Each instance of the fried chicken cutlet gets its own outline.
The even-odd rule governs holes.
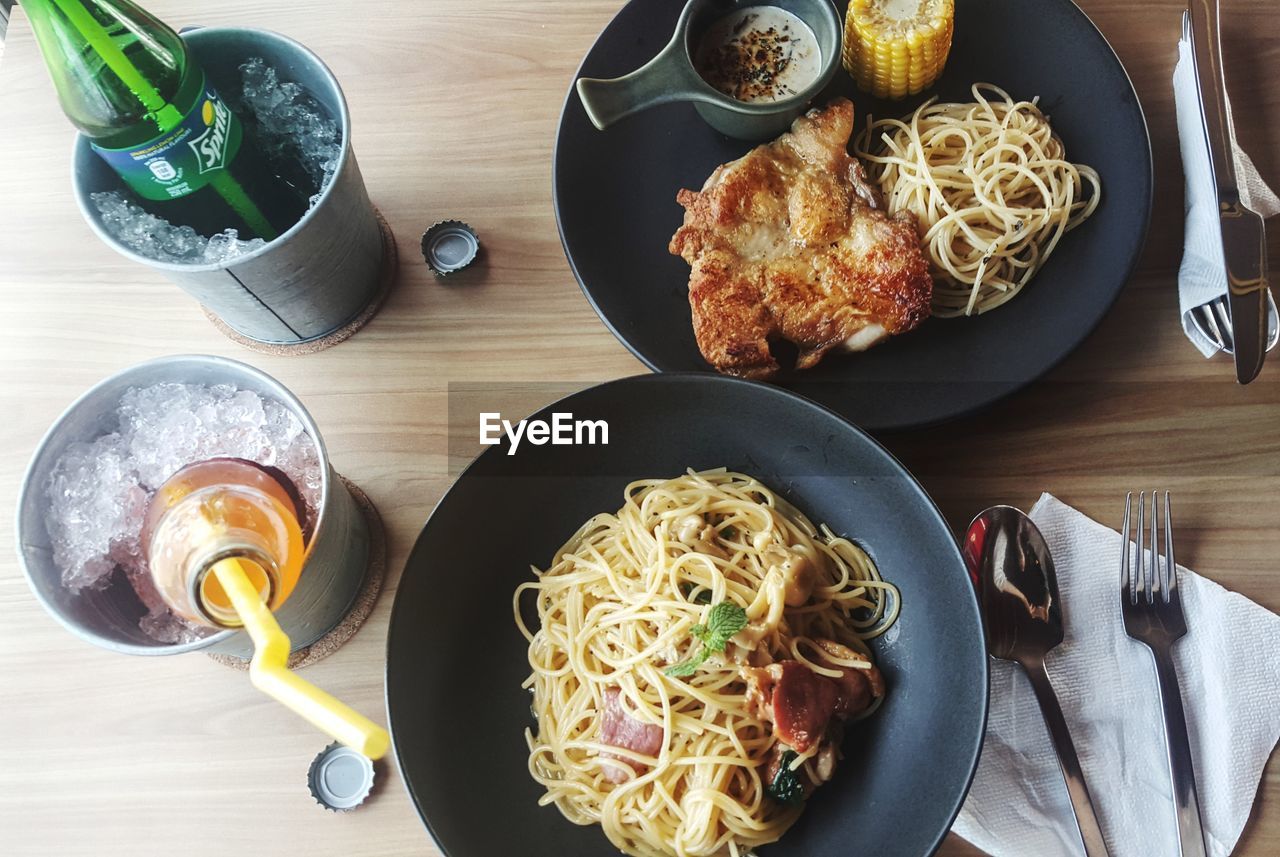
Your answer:
[[[812,368],[832,348],[861,352],[890,336],[912,330],[929,315],[932,284],[928,264],[920,247],[914,216],[907,212],[890,219],[873,187],[866,181],[861,163],[845,151],[855,122],[852,102],[838,97],[822,110],[812,110],[795,121],[790,132],[715,170],[699,192],[681,189],[676,201],[686,209],[683,224],[671,239],[669,251],[690,263],[689,297],[696,340],[704,358],[722,373],[763,380],[780,369],[770,347],[771,341],[788,340],[799,348],[796,369]]]

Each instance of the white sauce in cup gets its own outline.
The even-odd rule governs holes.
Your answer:
[[[742,8],[716,21],[700,39],[694,64],[706,82],[721,92],[745,103],[766,103],[788,99],[801,93],[818,79],[821,73],[822,59],[816,36],[807,24],[795,14],[776,6],[761,5]]]

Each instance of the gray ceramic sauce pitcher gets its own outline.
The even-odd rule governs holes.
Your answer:
[[[633,113],[668,102],[691,101],[707,124],[729,136],[750,141],[768,140],[785,131],[815,96],[830,82],[840,64],[842,30],[840,16],[830,0],[690,0],[682,11],[671,40],[653,59],[632,73],[613,79],[580,78],[575,85],[591,123],[602,130]],[[700,38],[715,21],[741,8],[764,5],[774,6],[795,14],[813,30],[821,55],[821,70],[817,79],[797,95],[781,101],[748,103],[725,95],[703,80],[693,62]]]

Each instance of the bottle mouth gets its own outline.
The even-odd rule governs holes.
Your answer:
[[[225,545],[218,551],[204,558],[197,574],[191,576],[190,600],[210,624],[221,628],[234,629],[243,627],[243,622],[212,569],[220,561],[231,558],[239,559],[250,582],[269,609],[276,608],[275,599],[280,589],[279,572],[273,559],[254,546],[247,544],[235,545]]]

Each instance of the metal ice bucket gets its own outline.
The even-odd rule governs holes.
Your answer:
[[[351,146],[350,116],[338,81],[314,53],[287,37],[267,31],[222,27],[194,29],[182,34],[215,87],[224,93],[240,88],[239,65],[253,57],[262,57],[284,80],[299,83],[340,123],[343,150],[335,175],[316,204],[292,228],[260,249],[237,257],[226,264],[182,264],[157,261],[140,255],[114,238],[104,227],[90,194],[124,188],[120,179],[91,149],[87,138],[78,137],[74,148],[73,178],[76,197],[83,216],[101,239],[124,256],[161,271],[235,331],[252,340],[275,344],[296,344],[322,338],[347,325],[378,297],[383,248],[381,232]]]
[[[81,638],[115,652],[139,655],[168,655],[198,650],[250,657],[254,644],[243,631],[222,631],[202,640],[181,644],[165,644],[149,638],[137,624],[146,611],[123,574],[116,573],[107,588],[73,593],[61,583],[61,570],[54,564],[46,522],[46,489],[50,472],[69,444],[78,441],[88,442],[114,429],[114,413],[126,389],[166,382],[233,385],[282,402],[299,420],[316,445],[322,471],[321,501],[308,554],[296,588],[275,616],[296,650],[311,644],[335,627],[352,608],[367,570],[371,538],[365,518],[330,463],[317,425],[300,401],[278,381],[246,364],[216,356],[184,355],[157,359],[128,368],[98,383],[67,408],[46,433],[29,464],[20,493],[17,514],[17,546],[20,564],[36,597],[59,622]]]

